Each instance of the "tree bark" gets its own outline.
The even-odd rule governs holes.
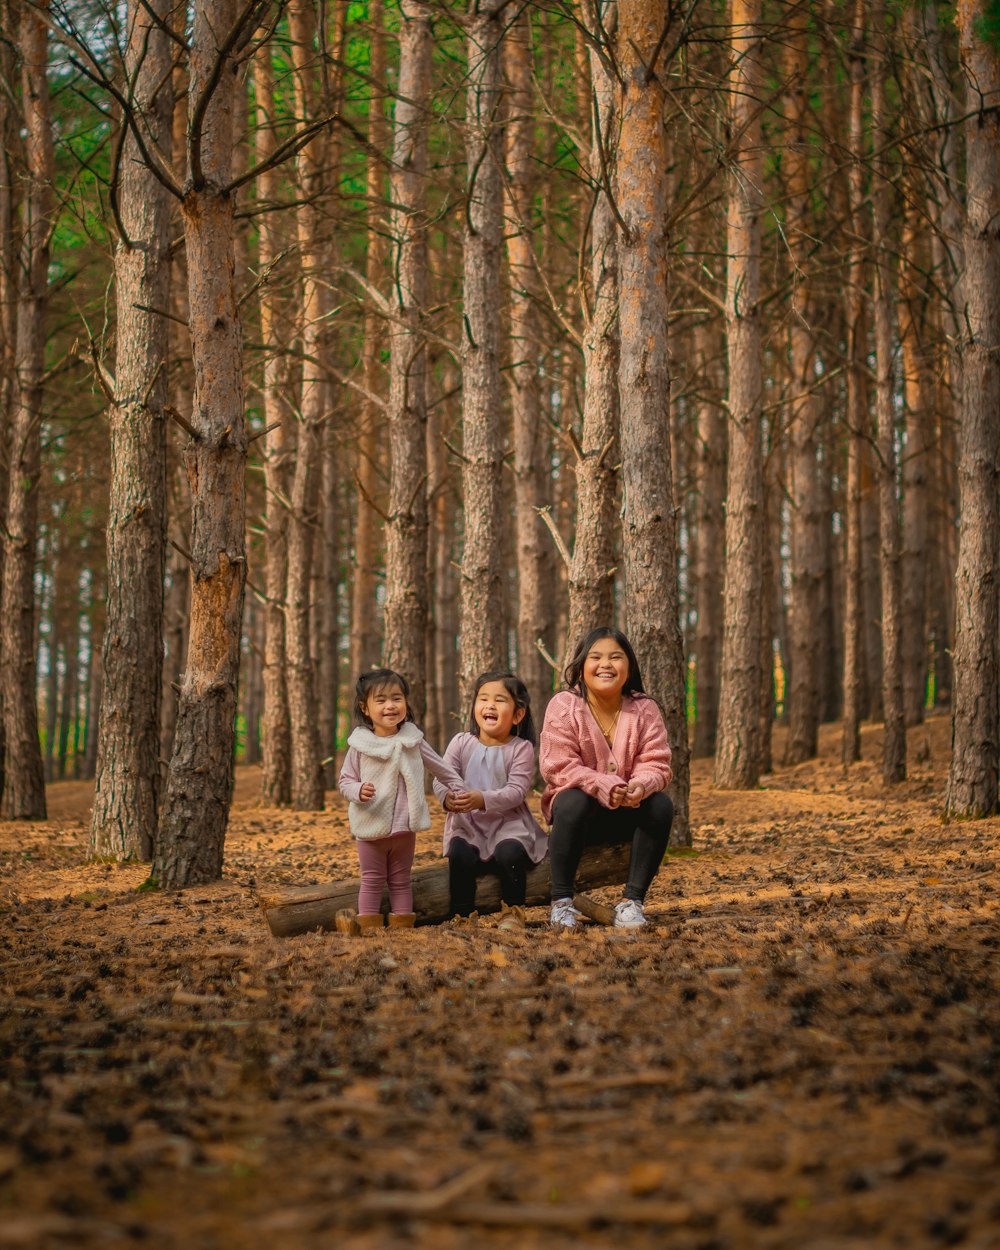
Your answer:
[[[620,346],[618,316],[619,279],[617,226],[610,202],[618,131],[614,81],[597,47],[590,47],[592,93],[589,175],[595,184],[591,222],[589,313],[584,326],[584,401],[581,437],[575,463],[576,492],[575,529],[572,557],[568,571],[568,619],[565,648],[567,654],[592,627],[614,622],[614,580],[617,524],[615,510],[617,487],[616,449],[619,419],[618,374]],[[604,0],[600,21],[606,35],[613,36],[617,20],[616,0]]]
[[[287,534],[290,485],[291,434],[280,342],[291,310],[280,305],[277,285],[273,272],[283,249],[280,213],[267,210],[260,215],[258,269],[263,278],[259,298],[261,341],[264,347],[262,398],[266,433],[264,437],[265,624],[263,674],[264,687],[263,750],[260,798],[271,806],[285,806],[291,804],[291,730],[289,718],[286,661]],[[255,135],[257,163],[266,161],[275,147],[274,69],[270,44],[259,51],[253,65],[257,116]],[[257,180],[257,199],[264,207],[278,203],[281,192],[281,174],[276,166],[261,173]]]
[[[117,336],[114,400],[109,414],[112,464],[107,535],[107,613],[103,657],[104,684],[98,733],[96,786],[90,832],[90,854],[119,860],[150,859],[157,825],[160,784],[160,710],[162,678],[166,508],[166,421],[168,322],[160,311],[169,305],[171,199],[168,191],[143,162],[131,125],[123,145],[118,193],[120,222],[124,232],[115,245]],[[170,41],[165,29],[169,11],[166,0],[152,0],[148,6],[134,0],[128,5],[125,65],[134,109],[143,128],[169,159],[173,112]]]
[[[1000,60],[995,45],[985,41],[982,31],[990,8],[984,0],[959,0],[958,13],[962,67],[967,80],[966,163],[968,189],[965,231],[965,328],[962,341],[964,386],[959,471],[961,494],[958,567],[956,582],[956,622],[952,754],[946,794],[946,810],[951,816],[972,817],[991,815],[997,810],[1000,757],[1000,679],[998,672],[998,563],[1000,559],[1000,283],[1000,120],[995,109],[1000,98]]]
[[[903,694],[900,538],[896,475],[893,287],[888,247],[890,235],[890,172],[884,152],[889,133],[885,115],[885,67],[879,66],[874,75],[872,105],[876,149],[883,154],[876,158],[873,174],[873,236],[875,244],[875,276],[874,321],[876,360],[876,394],[879,491],[879,516],[883,662],[882,677],[884,723],[883,744],[883,778],[887,784],[897,784],[906,777],[906,745]]]
[[[663,121],[665,98],[662,76],[668,67],[651,64],[669,20],[667,0],[619,0],[617,53],[622,73],[620,93],[621,134],[618,151],[617,197],[623,225],[619,236],[621,353],[619,379],[622,472],[625,609],[628,632],[644,670],[647,691],[661,703],[673,751],[675,820],[671,838],[676,846],[691,842],[688,819],[689,771],[683,645],[679,618],[676,521],[671,481],[669,320],[666,178],[668,152]]]
[[[193,505],[191,542],[192,566],[191,605],[187,664],[180,693],[174,751],[169,768],[152,873],[163,887],[179,887],[216,880],[221,874],[225,834],[231,800],[240,637],[246,572],[245,525],[245,478],[247,447],[244,413],[242,338],[234,280],[233,222],[234,196],[227,188],[232,168],[233,120],[236,63],[220,43],[237,21],[235,0],[200,0],[195,6],[190,62],[188,176],[181,205],[188,265],[190,328],[195,382],[192,424],[196,432],[185,453]]]
[[[322,428],[327,419],[329,394],[322,359],[322,342],[329,303],[325,278],[324,240],[325,146],[322,135],[315,137],[297,153],[296,170],[303,202],[296,208],[296,233],[301,262],[302,294],[301,346],[302,350],[300,414],[287,537],[287,585],[285,611],[286,680],[291,738],[291,803],[296,810],[323,810],[324,789],[319,738],[316,669],[312,653],[311,614],[312,563],[316,528]],[[316,118],[319,104],[315,78],[315,25],[312,0],[295,0],[289,12],[297,116]]]
[[[320,930],[333,930],[338,910],[356,907],[360,882],[354,878],[320,885],[261,893],[260,902],[264,917],[273,936],[284,937]],[[413,871],[414,910],[417,924],[440,924],[452,916],[447,864],[436,864]],[[624,880],[628,870],[629,844],[585,848],[577,874],[577,889],[584,891],[617,884]],[[547,905],[550,899],[550,863],[547,857],[527,874],[527,906]],[[481,914],[493,913],[501,909],[499,878],[487,874],[478,881],[475,902],[476,910]],[[390,911],[387,899],[383,903],[382,912]]]
[[[459,650],[460,691],[463,704],[470,698],[473,683],[479,672],[507,665],[503,547],[506,512],[501,480],[502,450],[499,355],[500,259],[503,231],[503,204],[501,174],[503,147],[500,61],[504,27],[503,0],[471,0],[467,21],[468,79],[466,110],[467,204],[463,262],[464,333],[462,337],[462,390],[464,541],[461,567],[462,605]]]
[[[411,686],[411,710],[422,725],[426,712],[428,587],[426,578],[428,551],[427,468],[427,355],[423,326],[428,298],[427,207],[428,119],[431,112],[431,64],[432,42],[429,8],[418,0],[401,0],[399,91],[396,103],[391,183],[392,297],[395,320],[390,329],[390,375],[388,414],[390,449],[389,517],[387,526],[385,634],[384,652],[386,665],[406,675]]]
[[[784,762],[795,765],[817,754],[820,702],[822,589],[825,573],[821,491],[819,477],[817,434],[823,408],[816,386],[814,334],[810,326],[810,256],[817,227],[810,209],[812,189],[809,156],[809,33],[814,20],[804,8],[791,10],[785,40],[786,112],[788,119],[788,145],[785,152],[783,172],[787,198],[785,225],[793,276],[789,331],[790,393],[790,575],[789,646],[788,735]]]
[[[10,433],[8,492],[4,538],[3,587],[0,602],[0,688],[3,692],[6,741],[2,814],[7,819],[46,819],[46,804],[36,702],[34,581],[41,457],[41,428],[50,235],[53,216],[54,151],[47,74],[47,29],[39,11],[47,6],[22,6],[19,35],[22,64],[22,101],[27,173],[22,206],[22,235],[15,352],[15,401]]]
[[[760,114],[760,0],[733,0],[731,29],[730,124],[737,146],[729,187],[727,289],[726,309],[729,359],[729,456],[727,480],[725,605],[719,722],[715,777],[717,786],[750,789],[758,784],[760,769],[759,701],[761,560],[763,536],[763,493],[761,447],[762,380],[759,312],[762,191],[763,169]]]
[[[544,480],[546,466],[543,455],[544,436],[538,363],[542,353],[539,311],[541,296],[533,248],[535,183],[533,141],[536,123],[532,82],[531,9],[524,10],[505,32],[503,65],[509,93],[506,144],[508,224],[507,251],[510,288],[510,336],[512,360],[508,376],[512,416],[512,464],[514,479],[514,559],[517,581],[517,611],[516,630],[517,670],[535,699],[534,715],[540,724],[552,688],[551,672],[537,645],[538,640],[552,647],[552,597],[549,591],[543,524],[539,513],[545,502]]]

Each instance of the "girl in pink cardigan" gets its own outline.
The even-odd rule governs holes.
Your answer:
[[[666,851],[673,817],[673,803],[664,792],[672,777],[670,745],[658,705],[644,693],[638,662],[627,638],[618,630],[601,626],[591,631],[578,646],[565,673],[566,689],[554,696],[548,705],[541,734],[539,764],[546,785],[541,811],[552,826],[549,844],[552,884],[551,923],[567,928],[576,927],[581,914],[572,906],[575,874],[585,845],[631,842],[631,858],[622,900],[615,907],[614,926],[630,930],[645,927],[644,898]]]

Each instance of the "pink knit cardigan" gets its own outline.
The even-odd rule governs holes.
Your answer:
[[[610,791],[616,786],[635,780],[644,786],[646,795],[663,790],[672,779],[671,750],[662,716],[654,700],[641,694],[624,698],[612,746],[608,746],[586,701],[571,691],[557,693],[548,704],[540,737],[539,768],[547,784],[542,799],[543,817],[550,822],[553,800],[563,790],[580,789],[608,808]]]

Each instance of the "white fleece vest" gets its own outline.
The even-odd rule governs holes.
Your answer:
[[[396,735],[380,737],[365,726],[354,728],[347,743],[359,753],[361,782],[374,784],[375,798],[364,803],[352,801],[349,805],[349,817],[352,834],[361,841],[385,837],[390,835],[400,776],[406,786],[410,830],[416,832],[430,827],[430,815],[424,791],[424,768],[419,749],[424,734],[410,721],[402,723]]]

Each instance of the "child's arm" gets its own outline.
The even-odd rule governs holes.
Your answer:
[[[362,784],[360,772],[360,755],[354,747],[349,747],[338,780],[338,788],[343,796],[351,802],[365,802],[374,796],[374,787],[369,783]]]
[[[461,791],[465,789],[465,782],[454,766],[446,761],[422,738],[418,745],[421,757],[425,767],[431,772],[433,777],[442,783],[448,791]]]
[[[466,734],[457,734],[449,743],[443,758],[443,763],[452,769],[456,775],[461,776],[461,765],[462,747]],[[434,774],[432,784],[433,791],[446,810],[449,810],[447,799],[455,787],[450,788]],[[464,790],[464,780],[461,786]]]
[[[611,798],[611,791],[627,785],[625,778],[615,773],[601,773],[583,762],[582,755],[581,732],[568,703],[559,701],[561,696],[557,695],[548,706],[540,739],[540,768],[542,775],[555,790],[575,788],[593,796],[605,807],[616,806]]]

